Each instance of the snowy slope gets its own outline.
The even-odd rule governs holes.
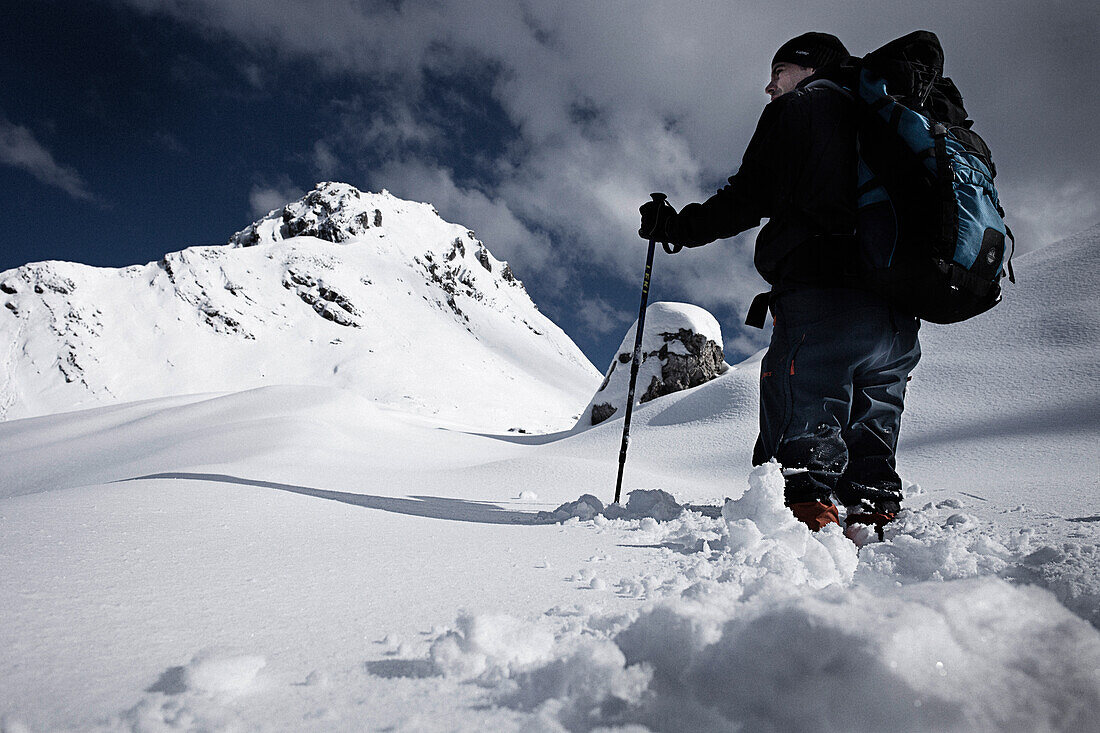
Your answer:
[[[921,336],[923,356],[910,387],[899,452],[901,472],[919,483],[944,484],[965,476],[975,495],[990,493],[1007,503],[1041,506],[1067,515],[1100,513],[1100,451],[1095,440],[1100,429],[1100,281],[1100,226],[1020,258],[1017,263],[1018,284],[1007,284],[1004,302],[979,318],[951,326],[923,325]]]
[[[500,262],[465,228],[442,221],[430,206],[357,190],[344,184],[327,183],[233,236],[229,246],[197,247],[166,255],[160,262],[120,269],[93,268],[66,262],[36,263],[1,273],[0,353],[0,417],[11,419],[95,405],[181,394],[236,391],[274,384],[324,385],[347,389],[385,405],[476,425],[533,429],[570,423],[599,383],[599,374],[567,336],[539,312],[506,263]]]
[[[1071,409],[1100,395],[1098,340],[1051,333],[1049,308],[1066,306],[1083,333],[1100,317],[1100,292],[1092,282],[1100,231],[1019,259],[1020,282],[1002,306],[971,324],[922,331],[926,355],[914,379],[901,449],[909,510],[884,542],[859,551],[834,531],[812,536],[781,509],[778,467],[750,470],[759,362],[749,360],[703,386],[641,404],[636,410],[624,489],[663,489],[682,502],[729,502],[718,520],[689,512],[672,521],[604,519],[540,525],[537,514],[588,493],[611,500],[622,421],[547,435],[491,435],[460,430],[329,386],[275,386],[214,397],[173,397],[0,423],[0,649],[0,721],[11,730],[479,730],[1044,731],[1089,731],[1100,715],[1100,548],[1094,414]],[[1041,379],[1051,367],[1067,378]]]

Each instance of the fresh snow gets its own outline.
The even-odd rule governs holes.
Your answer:
[[[811,534],[781,507],[781,467],[749,465],[756,429],[758,356],[699,387],[637,406],[621,506],[611,506],[622,421],[543,434],[474,430],[334,384],[272,385],[217,394],[164,396],[0,423],[0,724],[6,730],[232,730],[847,731],[851,730],[1070,731],[1092,730],[1100,716],[1100,465],[1098,455],[1100,288],[1095,284],[1100,227],[1017,260],[1018,286],[1007,286],[1006,303],[969,323],[921,331],[925,355],[910,388],[899,465],[906,482],[906,509],[881,542],[857,548],[834,529]],[[712,517],[689,507],[715,506]]]

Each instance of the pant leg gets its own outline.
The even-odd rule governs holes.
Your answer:
[[[785,498],[788,504],[816,500],[827,501],[847,464],[849,453],[841,435],[849,420],[854,365],[864,348],[859,345],[861,330],[848,328],[852,308],[851,291],[835,289],[807,289],[782,294],[771,303],[775,321],[771,342],[761,365],[760,433],[754,452],[754,463],[758,465],[774,458],[787,469],[799,472],[787,474]]]
[[[918,334],[919,319],[893,314],[891,322],[894,327],[892,335],[883,338],[879,348],[857,367],[854,374],[852,407],[849,422],[842,434],[849,451],[849,462],[836,487],[837,499],[849,506],[855,506],[865,503],[872,506],[886,502],[901,502],[901,481],[896,471],[896,450],[908,378],[921,356]]]

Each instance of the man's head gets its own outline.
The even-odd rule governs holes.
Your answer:
[[[828,64],[848,57],[849,53],[837,36],[818,32],[809,32],[796,37],[783,44],[773,58],[771,68],[771,80],[764,90],[774,99],[793,90],[800,82]]]

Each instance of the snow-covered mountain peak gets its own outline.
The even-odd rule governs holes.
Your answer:
[[[406,201],[395,197],[384,189],[379,193],[364,192],[346,183],[322,182],[300,199],[274,210],[230,238],[228,244],[235,248],[251,247],[301,237],[310,237],[338,244],[360,243],[380,249],[398,250],[402,258],[411,261],[424,270],[449,294],[458,289],[477,290],[479,285],[493,289],[484,279],[464,270],[475,265],[496,276],[492,280],[523,290],[523,285],[515,277],[508,263],[496,259],[472,231],[444,221],[430,204]],[[382,243],[388,233],[399,238],[397,245]]]
[[[42,414],[102,403],[199,392],[235,391],[273,384],[327,385],[348,389],[386,405],[481,426],[543,428],[571,421],[600,379],[597,372],[571,340],[539,311],[506,262],[496,259],[468,228],[444,221],[430,205],[405,201],[386,193],[364,193],[346,184],[328,182],[236,233],[226,246],[201,246],[167,254],[158,262],[115,270],[61,262],[35,263],[0,274],[0,336],[10,347],[7,372],[0,375],[0,419]]]

